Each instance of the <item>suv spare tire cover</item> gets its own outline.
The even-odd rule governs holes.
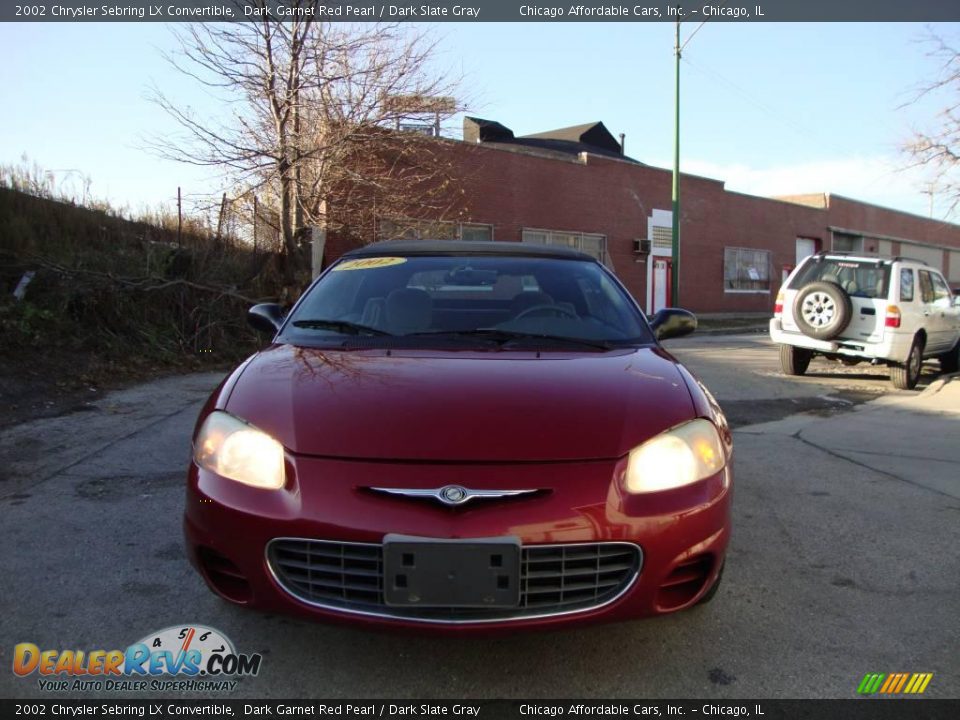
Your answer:
[[[802,333],[810,337],[821,340],[830,340],[840,335],[849,323],[852,313],[852,305],[849,295],[838,284],[830,282],[813,282],[803,287],[798,291],[793,307],[794,320]]]

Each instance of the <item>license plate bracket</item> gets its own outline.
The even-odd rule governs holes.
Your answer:
[[[394,534],[388,534],[384,539],[384,601],[387,606],[410,607],[490,608],[517,607],[520,599],[520,540],[513,536],[446,540]]]

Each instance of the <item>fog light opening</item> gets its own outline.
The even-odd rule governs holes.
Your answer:
[[[709,554],[701,554],[687,559],[676,566],[661,584],[657,597],[657,606],[663,610],[671,610],[679,608],[690,603],[700,594],[712,572],[714,564],[714,557]]]
[[[251,596],[251,589],[246,578],[236,565],[224,556],[209,548],[201,547],[197,551],[203,573],[214,590],[227,599],[236,603],[247,603]]]

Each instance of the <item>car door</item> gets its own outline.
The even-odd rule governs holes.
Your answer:
[[[918,283],[920,291],[922,326],[927,336],[926,349],[927,354],[935,354],[942,351],[946,343],[946,325],[941,314],[942,308],[937,306],[933,275],[930,270],[923,269],[918,271]]]
[[[930,270],[930,276],[932,281],[934,298],[931,316],[935,318],[940,327],[941,339],[940,349],[945,352],[954,346],[960,336],[960,308],[954,306],[952,294],[947,283],[940,273]]]

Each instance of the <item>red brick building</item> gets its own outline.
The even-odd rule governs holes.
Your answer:
[[[444,140],[467,194],[463,221],[426,223],[386,217],[379,222],[379,238],[428,236],[571,245],[593,254],[611,267],[645,310],[651,312],[668,303],[671,254],[671,171],[643,164],[623,155],[620,144],[600,122],[520,137],[496,122],[466,118],[463,142]],[[765,198],[725,190],[723,181],[684,174],[681,179],[680,305],[699,312],[736,313],[769,311],[783,276],[801,259],[815,250],[849,250],[915,257],[941,269],[954,286],[960,285],[960,226],[828,194]],[[349,249],[348,244],[331,237],[327,244],[327,263]]]

